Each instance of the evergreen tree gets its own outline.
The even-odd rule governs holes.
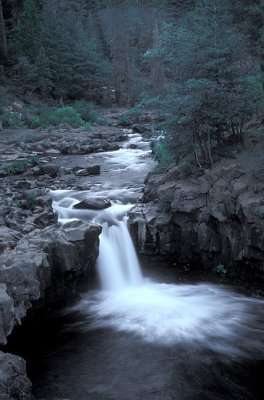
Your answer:
[[[249,119],[257,109],[256,104],[260,93],[256,89],[259,79],[259,75],[254,59],[245,44],[246,39],[232,27],[230,14],[225,7],[217,7],[209,1],[197,3],[194,12],[188,13],[180,22],[164,26],[164,31],[159,48],[147,52],[146,57],[150,60],[158,54],[163,61],[167,79],[163,93],[158,100],[164,107],[168,115],[167,124],[169,145],[178,161],[192,151],[198,164],[212,165],[213,161],[212,149],[215,141],[219,144],[222,138],[220,133],[229,132],[233,141],[241,141],[245,121]]]

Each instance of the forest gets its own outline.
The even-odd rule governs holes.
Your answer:
[[[93,107],[123,106],[129,109],[123,124],[129,123],[129,117],[145,108],[155,110],[163,116],[157,128],[162,132],[162,140],[153,145],[153,150],[162,165],[183,161],[194,163],[197,168],[211,167],[219,153],[228,151],[229,145],[238,146],[243,143],[247,124],[253,117],[261,121],[264,105],[264,0],[165,0],[161,2],[156,0],[35,0],[0,0],[0,119],[4,127],[28,123],[31,127],[46,126],[62,117],[74,126],[85,122],[89,124],[93,118]],[[13,98],[22,100],[31,117],[29,121],[10,113],[9,105]]]

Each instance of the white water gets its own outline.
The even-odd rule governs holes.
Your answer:
[[[103,291],[104,290],[113,290],[118,291],[130,286],[137,286],[142,284],[143,279],[134,246],[131,239],[127,226],[127,220],[125,216],[120,222],[117,218],[113,218],[110,222],[103,222],[103,231],[100,237],[100,249],[97,263],[97,267]]]
[[[263,313],[263,301],[254,297],[249,298],[220,285],[205,284],[191,285],[157,283],[143,277],[134,247],[127,228],[126,213],[131,209],[132,205],[114,204],[109,208],[101,211],[76,210],[71,207],[80,200],[79,194],[66,192],[63,199],[55,201],[54,206],[62,222],[78,218],[90,220],[103,226],[103,231],[100,237],[100,247],[97,267],[102,290],[93,292],[88,292],[75,308],[88,318],[70,329],[90,330],[105,327],[135,335],[147,342],[165,346],[187,342],[195,346],[202,346],[228,357],[263,357],[263,341],[264,319],[260,317]],[[83,192],[80,198],[84,198]]]
[[[102,290],[87,293],[76,307],[87,318],[70,329],[90,330],[105,327],[135,335],[146,342],[156,343],[160,345],[170,345],[186,342],[193,345],[204,346],[227,357],[242,356],[249,356],[259,357],[263,356],[263,333],[264,329],[263,306],[263,301],[256,298],[250,298],[237,293],[230,289],[210,284],[188,285],[157,283],[143,278],[132,241],[126,226],[126,213],[132,207],[129,203],[125,205],[117,202],[118,197],[124,199],[128,191],[130,196],[137,193],[139,187],[127,184],[117,187],[104,183],[94,183],[93,190],[85,192],[62,191],[53,192],[54,202],[54,208],[58,213],[60,221],[64,222],[74,219],[81,219],[95,222],[103,226],[103,232],[100,237],[100,253],[97,265]],[[124,149],[113,154],[107,153],[105,161],[108,167],[113,164],[115,171],[133,171],[133,179],[137,178],[142,180],[142,172],[145,167],[145,161],[138,162],[141,156],[146,157],[146,151]],[[73,205],[91,194],[106,195],[112,199],[113,203],[111,207],[103,211],[75,210]],[[141,238],[145,236],[144,225]],[[127,161],[128,165],[124,166]]]

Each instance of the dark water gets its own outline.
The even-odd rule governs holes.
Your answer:
[[[141,337],[131,332],[119,331],[109,327],[91,327],[91,329],[81,329],[93,325],[94,316],[89,313],[85,315],[76,309],[60,315],[43,315],[29,322],[19,334],[20,344],[15,338],[16,352],[26,357],[29,375],[33,383],[35,399],[58,400],[127,400],[145,399],[170,400],[198,400],[202,399],[219,400],[259,400],[264,398],[263,381],[264,362],[261,354],[248,347],[246,357],[225,353],[219,353],[208,347],[208,343],[181,341],[168,346],[161,343],[147,342]],[[238,334],[237,341],[243,340],[243,335]]]

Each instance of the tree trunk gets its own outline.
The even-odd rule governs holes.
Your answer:
[[[7,57],[8,50],[7,45],[6,31],[5,27],[5,23],[4,19],[3,14],[2,0],[0,0],[0,44],[2,41],[2,44],[0,46],[0,54],[3,59],[6,59]]]

